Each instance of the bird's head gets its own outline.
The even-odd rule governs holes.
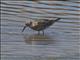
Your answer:
[[[24,31],[26,27],[30,26],[32,23],[33,22],[26,22],[24,27],[23,28],[22,33]]]

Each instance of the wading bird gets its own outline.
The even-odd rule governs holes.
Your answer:
[[[25,25],[22,31],[23,32],[24,31],[26,27],[28,27],[36,31],[38,31],[38,33],[39,35],[41,30],[42,31],[44,35],[44,30],[50,26],[54,23],[61,19],[62,18],[58,18],[55,20],[50,20],[46,19],[40,20],[34,21],[36,20],[25,23]]]

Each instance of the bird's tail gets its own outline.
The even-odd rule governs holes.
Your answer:
[[[62,18],[58,18],[55,20],[51,20],[46,24],[49,26],[61,19]]]
[[[56,22],[62,18],[56,18],[58,19],[54,20],[54,22]]]
[[[52,24],[56,22],[62,18],[58,18],[55,20],[51,20],[50,23]]]

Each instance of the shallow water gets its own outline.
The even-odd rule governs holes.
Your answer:
[[[73,5],[75,6],[71,7],[73,6],[67,6],[69,5],[66,6],[69,10],[63,10],[62,12],[67,12],[67,15],[65,14],[66,15],[62,14],[64,15],[57,14],[48,14],[45,12],[44,14],[44,11],[47,11],[48,13],[52,12],[54,13],[58,13],[62,11],[58,10],[54,11],[46,9],[49,8],[59,8],[59,7],[63,9],[64,7],[65,9],[65,6],[49,6],[48,7],[47,2],[41,2],[40,4],[42,5],[37,5],[40,3],[33,4],[36,2],[28,2],[30,1],[24,2],[26,1],[22,2],[15,2],[13,1],[9,2],[11,1],[4,2],[6,1],[2,2],[1,7],[2,5],[1,10],[2,8],[1,13],[1,60],[79,60],[79,41],[80,37],[78,36],[80,36],[79,32],[80,28],[80,24],[79,24],[80,22],[78,17],[80,16],[75,14],[80,14],[80,13],[76,12],[80,10],[78,9],[80,8],[74,7],[77,6],[79,7],[77,3],[67,2],[64,3],[66,4],[68,3],[70,5],[74,4]],[[23,32],[21,32],[25,22],[26,21],[32,20],[45,18],[46,17],[47,19],[47,15],[49,18],[49,16],[54,17],[52,16],[57,17],[61,17],[62,19],[57,22],[47,29],[45,31],[45,35],[40,34],[39,36],[36,31],[31,30],[30,28],[25,28],[27,29]],[[54,4],[58,3],[63,4],[62,2],[53,2]],[[35,8],[43,8],[43,9],[44,10],[39,10]],[[28,6],[34,6],[32,7],[26,7]],[[71,10],[69,9],[73,9],[74,10],[69,11]],[[50,3],[49,1],[48,3]],[[46,7],[44,8],[42,7]],[[71,14],[73,15],[70,15]]]

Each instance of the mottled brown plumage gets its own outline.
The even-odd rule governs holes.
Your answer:
[[[43,19],[43,21],[38,20],[40,21],[31,21],[28,23],[26,23],[22,31],[23,32],[27,26],[28,27],[29,27],[34,30],[39,31],[37,32],[43,31],[43,35],[44,33],[44,29],[48,28],[50,26],[57,21],[61,19],[62,18],[57,18],[59,19],[53,20]]]

